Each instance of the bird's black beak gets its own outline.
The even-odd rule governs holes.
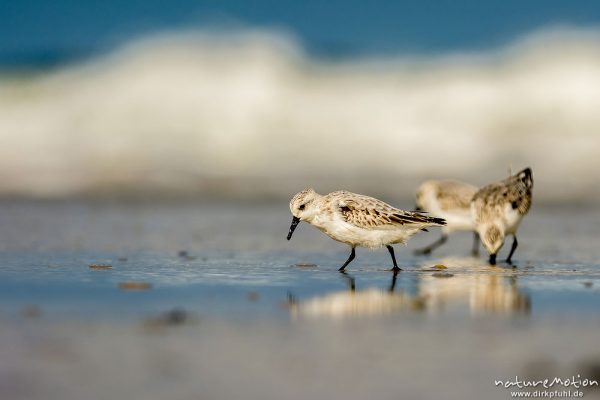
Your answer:
[[[299,218],[294,216],[292,220],[288,235],[287,236],[287,240],[290,240],[293,234],[293,233],[300,221],[300,219]]]

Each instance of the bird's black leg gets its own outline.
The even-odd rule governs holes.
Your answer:
[[[393,270],[396,274],[399,271],[403,270],[397,266],[397,264],[395,256],[393,247],[390,245],[388,245],[386,246],[392,258],[393,263],[393,267],[392,272]]]
[[[399,271],[398,270],[394,270],[393,273],[392,281],[388,292],[393,293],[396,285],[397,277]]]
[[[490,254],[489,259],[489,264],[494,265],[496,265],[496,258],[497,254]]]
[[[349,257],[346,261],[339,269],[339,271],[344,271],[345,267],[355,258],[355,249],[356,248],[352,247],[350,256]]]
[[[512,256],[516,249],[518,245],[518,241],[517,240],[516,235],[513,235],[513,241],[509,255],[507,259],[506,260],[507,263],[512,264]]]
[[[414,254],[419,255],[427,255],[432,253],[432,251],[444,244],[447,240],[448,236],[447,234],[443,233],[441,237],[436,241],[428,246],[421,249],[414,250]]]
[[[471,252],[472,256],[479,256],[479,241],[480,241],[478,232],[473,232],[473,245],[472,250]]]

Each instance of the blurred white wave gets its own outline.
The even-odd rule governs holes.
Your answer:
[[[510,165],[515,169],[528,165],[534,168],[537,198],[550,201],[600,199],[596,175],[600,160],[600,31],[554,30],[534,33],[509,46],[484,53],[341,60],[334,61],[311,58],[294,39],[278,32],[248,31],[220,35],[198,32],[155,36],[131,43],[104,57],[36,74],[0,74],[0,195],[51,197],[113,193],[171,195],[218,195],[236,197],[288,196],[310,184],[325,192],[340,188],[408,198],[421,178],[451,177],[481,184],[504,177]]]

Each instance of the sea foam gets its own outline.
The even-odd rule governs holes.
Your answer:
[[[503,48],[479,53],[324,60],[306,54],[296,40],[277,32],[247,31],[224,34],[192,32],[154,36],[130,43],[102,57],[34,74],[0,73],[0,195],[55,197],[80,195],[148,193],[167,196],[194,195],[241,197],[288,197],[306,184],[327,191],[341,188],[407,198],[420,178],[453,177],[481,184],[504,177],[510,167],[532,166],[536,177],[536,198],[550,201],[600,199],[600,186],[591,184],[600,165],[600,33],[562,29],[535,33]]]

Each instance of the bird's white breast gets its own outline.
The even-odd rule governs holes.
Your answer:
[[[504,207],[503,217],[504,217],[505,232],[508,234],[515,234],[518,227],[523,217],[523,215],[518,212],[518,209],[513,209],[510,203],[507,203]]]
[[[449,232],[455,231],[470,230],[474,230],[474,224],[470,209],[464,210],[455,210],[444,212],[440,212],[435,215],[445,219],[447,223],[445,230]]]

